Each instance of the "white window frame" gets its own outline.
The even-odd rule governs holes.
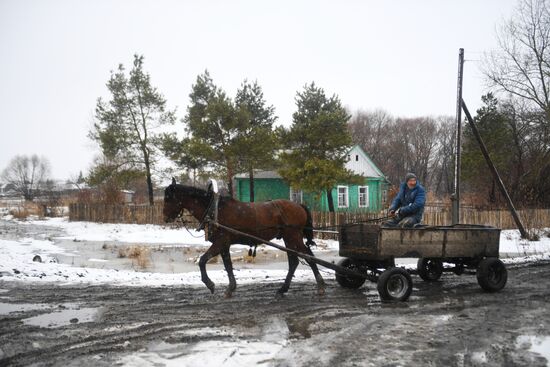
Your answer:
[[[358,189],[358,207],[363,208],[368,208],[369,206],[369,187],[367,186],[359,186]],[[361,199],[362,195],[364,195],[365,201],[365,205],[362,205],[361,203]],[[363,194],[361,194],[361,189],[365,189],[365,193]]]
[[[348,208],[349,206],[349,190],[348,186],[337,186],[337,200],[338,208]],[[345,189],[344,197],[345,205],[340,205],[340,189]]]
[[[291,186],[290,191],[290,201],[296,202],[300,204],[303,204],[303,191],[301,190],[294,190]],[[299,202],[294,200],[294,198],[298,196],[299,193]]]

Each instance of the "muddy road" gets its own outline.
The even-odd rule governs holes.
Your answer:
[[[415,289],[408,303],[384,304],[380,302],[374,285],[368,283],[357,291],[344,290],[329,278],[326,296],[318,296],[314,283],[293,282],[290,292],[282,298],[274,297],[280,281],[265,281],[240,287],[232,299],[223,299],[222,292],[212,295],[203,287],[160,287],[62,286],[47,284],[0,282],[0,339],[0,365],[50,365],[81,366],[140,365],[204,365],[327,366],[391,366],[408,365],[431,366],[526,366],[546,366],[550,340],[550,263],[509,266],[509,284],[498,294],[482,293],[474,277],[446,275],[438,283],[426,284],[414,275]]]

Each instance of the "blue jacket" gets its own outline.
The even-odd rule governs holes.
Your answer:
[[[418,182],[413,189],[409,189],[405,182],[401,184],[399,192],[393,201],[390,210],[396,210],[400,208],[399,213],[400,217],[414,216],[420,224],[423,215],[425,203],[425,196],[426,196],[424,187]]]

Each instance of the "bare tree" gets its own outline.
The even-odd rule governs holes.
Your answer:
[[[514,16],[501,24],[497,30],[499,49],[485,55],[483,71],[490,86],[506,94],[504,105],[514,140],[511,147],[516,167],[511,184],[513,192],[525,198],[529,196],[535,201],[546,203],[550,202],[550,184],[547,178],[550,171],[550,5],[548,0],[520,0]]]
[[[497,33],[499,49],[485,55],[484,73],[491,86],[528,101],[539,108],[546,115],[546,123],[550,123],[550,8],[546,0],[521,0],[514,16],[499,27]]]
[[[437,143],[431,168],[432,172],[430,186],[433,191],[434,192],[439,195],[444,195],[451,194],[453,190],[454,168],[455,144],[454,134],[455,130],[455,121],[454,117],[446,116],[437,117],[438,128],[437,133]]]
[[[18,155],[13,158],[2,173],[2,178],[7,184],[11,184],[14,188],[16,192],[20,193],[27,201],[32,201],[39,192],[41,186],[45,184],[50,174],[50,166],[49,162],[46,158],[35,155],[29,156]]]
[[[393,183],[398,185],[408,171],[415,172],[423,184],[430,186],[434,183],[440,184],[445,178],[439,170],[443,163],[445,171],[449,163],[448,159],[441,159],[440,154],[449,152],[443,150],[453,146],[449,141],[441,142],[442,138],[446,139],[453,134],[444,135],[441,125],[445,118],[435,119],[431,117],[405,118],[395,118],[385,111],[381,110],[373,111],[358,111],[353,117],[349,124],[349,128],[355,144],[359,144],[389,179]]]
[[[389,126],[393,123],[394,119],[386,110],[377,109],[373,111],[359,111],[354,114],[349,124],[349,128],[355,144],[360,145],[374,162],[378,165],[384,160],[384,149],[381,147],[386,144],[387,135]]]

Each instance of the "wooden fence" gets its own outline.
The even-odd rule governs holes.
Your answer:
[[[85,221],[107,223],[124,223],[147,224],[164,224],[162,211],[163,207],[163,203],[157,203],[153,205],[118,205],[96,204],[82,204],[77,203],[69,205],[69,221]]]
[[[162,203],[156,203],[152,206],[146,205],[116,205],[94,204],[71,204],[69,208],[69,221],[85,221],[109,223],[163,224]],[[460,214],[460,223],[489,225],[504,229],[517,228],[511,215],[508,210],[496,210],[484,211],[471,208],[462,208]],[[312,212],[314,227],[334,227],[342,224],[369,220],[385,216],[386,212],[380,213],[342,212],[338,213],[318,212]],[[526,228],[550,228],[550,209],[526,209],[518,211]],[[430,208],[425,212],[423,223],[430,225],[447,225],[451,223],[451,212],[444,208]],[[190,216],[186,216],[185,220],[192,220]]]

